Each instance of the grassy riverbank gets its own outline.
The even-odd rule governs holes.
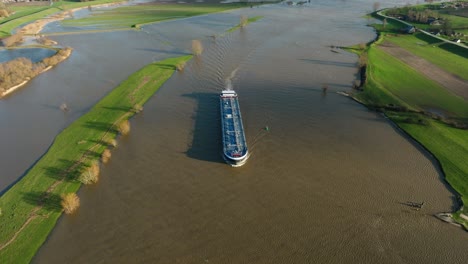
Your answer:
[[[362,103],[382,111],[402,129],[434,155],[439,162],[445,175],[446,180],[458,193],[464,205],[468,204],[468,164],[465,159],[468,155],[468,130],[454,128],[450,123],[457,122],[462,125],[468,123],[468,103],[439,84],[429,79],[400,60],[384,52],[380,45],[388,41],[414,54],[431,62],[444,70],[458,74],[462,77],[466,78],[463,65],[467,65],[465,59],[456,52],[450,52],[450,48],[443,51],[431,42],[435,40],[417,35],[410,36],[398,34],[399,28],[398,23],[389,23],[384,31],[381,25],[376,27],[379,31],[380,37],[376,42],[367,46],[365,50],[361,50],[361,56],[367,57],[367,81],[360,91],[355,92],[353,96]],[[463,213],[468,216],[468,211],[466,207],[456,213],[454,219],[468,228],[468,222],[457,216]]]
[[[190,60],[192,55],[169,59],[148,65],[132,75],[105,97],[86,114],[80,118],[58,135],[47,153],[28,171],[25,176],[0,198],[0,206],[2,214],[0,216],[0,259],[5,263],[28,263],[45,240],[63,211],[60,205],[60,195],[65,193],[76,192],[81,185],[77,177],[94,162],[100,158],[105,149],[109,148],[109,144],[118,134],[117,126],[135,114],[135,109],[139,109],[159,88],[173,73],[178,65]]]

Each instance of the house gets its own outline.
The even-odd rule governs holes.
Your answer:
[[[415,33],[416,29],[414,26],[409,26],[404,29],[403,30],[404,32],[408,34],[412,34]]]

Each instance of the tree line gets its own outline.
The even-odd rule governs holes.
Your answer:
[[[24,58],[19,58],[0,64],[0,93],[4,93],[6,91],[10,88],[30,79],[38,75],[49,66],[53,66],[59,63],[65,59],[71,52],[71,48],[65,48],[60,50],[54,55],[50,57],[44,59],[40,62],[34,64],[30,59]]]

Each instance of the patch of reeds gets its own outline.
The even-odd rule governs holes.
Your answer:
[[[128,135],[130,131],[130,122],[127,120],[126,120],[122,122],[118,125],[118,130],[121,135]]]
[[[79,207],[80,205],[80,201],[78,196],[74,193],[67,193],[69,194],[65,194],[61,195],[61,205],[63,209],[66,214],[71,214],[75,212]]]
[[[87,185],[92,184],[98,182],[99,178],[99,170],[100,170],[98,162],[95,162],[81,174],[78,179],[80,182]]]

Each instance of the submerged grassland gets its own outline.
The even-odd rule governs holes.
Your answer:
[[[440,84],[428,78],[399,59],[385,52],[381,45],[388,41],[431,63],[468,81],[467,73],[465,69],[468,65],[466,59],[466,51],[454,46],[448,45],[430,37],[419,33],[412,35],[400,35],[401,24],[388,21],[384,29],[381,25],[375,26],[380,35],[379,39],[359,52],[361,57],[366,59],[367,71],[366,70],[367,80],[360,91],[356,91],[352,96],[357,100],[373,108],[378,109],[383,112],[402,129],[434,155],[439,162],[444,173],[447,181],[458,193],[464,205],[468,205],[468,164],[466,159],[468,152],[468,105],[466,100],[452,93]],[[451,217],[468,229],[468,221],[459,216],[463,214],[468,215],[468,208],[463,207]]]
[[[89,111],[58,135],[45,155],[28,171],[24,177],[0,197],[0,258],[3,263],[28,263],[45,240],[62,213],[61,196],[66,193],[76,193],[81,185],[79,178],[85,171],[89,171],[101,157],[105,151],[115,145],[115,138],[119,133],[123,133],[121,127],[129,118],[142,109],[142,105],[153,95],[166,80],[170,78],[178,66],[191,59],[192,55],[168,59],[148,65],[132,75],[106,96]]]
[[[145,24],[157,22],[165,20],[184,18],[229,10],[233,9],[246,7],[252,5],[259,5],[257,4],[238,3],[222,4],[208,4],[199,3],[195,4],[146,4],[130,6],[124,6],[110,10],[99,11],[88,17],[79,19],[71,19],[62,21],[62,24],[66,26],[78,26],[83,27],[90,26],[94,28],[125,28],[138,27]]]

